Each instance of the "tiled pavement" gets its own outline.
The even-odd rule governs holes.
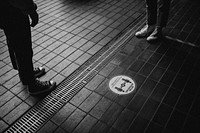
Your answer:
[[[177,1],[175,0],[171,7],[171,13],[168,26],[164,32],[168,37],[164,40],[155,44],[148,44],[145,39],[138,39],[132,36],[125,45],[123,49],[117,52],[115,57],[83,88],[41,127],[37,132],[82,132],[97,132],[102,133],[106,132],[121,133],[127,132],[134,133],[146,132],[159,133],[170,133],[183,132],[188,133],[197,132],[200,121],[199,107],[200,85],[200,52],[199,48],[200,42],[200,20],[198,0],[188,0]],[[40,22],[32,31],[35,66],[44,65],[48,72],[41,80],[52,79],[59,83],[72,74],[81,66],[86,63],[103,48],[114,43],[120,37],[130,28],[136,24],[143,24],[142,18],[145,10],[143,0],[93,0],[89,1],[73,0],[36,0],[40,17]],[[0,133],[7,129],[25,113],[34,107],[42,99],[29,96],[26,87],[22,86],[20,82],[16,71],[12,69],[5,41],[5,37],[2,31],[0,33],[0,98]],[[128,95],[119,95],[115,94],[109,90],[108,85],[109,79],[114,76],[120,74],[127,75],[135,80],[137,85],[136,91]]]

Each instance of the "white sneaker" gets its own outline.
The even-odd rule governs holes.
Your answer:
[[[135,33],[135,36],[140,38],[143,37],[147,37],[154,31],[155,27],[155,25],[145,25],[142,29]]]

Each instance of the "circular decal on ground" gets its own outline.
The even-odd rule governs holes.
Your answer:
[[[116,76],[112,78],[109,82],[109,87],[113,92],[121,95],[125,94],[129,94],[130,93],[135,89],[136,85],[134,81],[130,77],[123,75],[118,75],[120,76]]]

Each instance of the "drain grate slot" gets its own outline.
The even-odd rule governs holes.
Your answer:
[[[44,122],[57,111],[63,106],[63,103],[57,100],[49,95],[49,96],[40,103],[34,108],[26,114],[10,128],[7,132],[7,133],[14,132],[30,132],[30,133],[34,132],[41,127]]]

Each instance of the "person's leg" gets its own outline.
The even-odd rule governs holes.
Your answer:
[[[8,47],[8,49],[11,61],[12,65],[15,70],[18,70],[16,59],[14,51],[12,48],[13,47]],[[9,44],[8,38],[7,40],[7,44]]]
[[[158,40],[161,38],[162,38],[162,30],[165,26],[166,27],[168,19],[170,6],[171,0],[160,0],[159,3],[159,12],[158,14],[156,27],[152,34],[147,38],[147,41],[150,42]]]
[[[155,25],[157,21],[157,0],[146,0],[146,6],[147,20],[147,24],[150,25]]]
[[[34,71],[32,59],[33,55],[32,44],[31,35],[30,24],[29,20],[28,15],[23,15],[21,11],[13,7],[12,8],[9,4],[5,4],[9,7],[6,9],[6,13],[4,21],[6,22],[4,27],[3,25],[3,27],[6,37],[8,41],[8,46],[11,51],[10,50],[11,57],[14,52],[14,56],[16,60],[17,68],[19,72],[19,75],[23,83],[24,82],[28,87],[29,93],[32,95],[37,95],[52,91],[56,87],[56,83],[52,81],[40,81],[36,79],[34,75]]]
[[[157,0],[146,0],[146,24],[143,28],[136,32],[135,35],[137,37],[146,37],[150,35],[153,31],[155,28],[155,27],[157,20]]]
[[[33,57],[32,45],[31,36],[30,25],[28,16],[21,14],[19,10],[17,13],[17,9],[14,14],[13,21],[11,17],[10,20],[7,21],[7,24],[4,30],[4,31],[6,35],[9,49],[11,50],[10,53],[11,60],[16,61],[17,63],[17,68],[19,72],[19,75],[23,83],[24,82],[29,83],[33,82],[34,78],[33,68],[32,55]],[[15,59],[12,58],[16,57],[15,58]]]
[[[159,11],[157,21],[157,26],[162,28],[165,27],[166,27],[169,15],[170,6],[171,0],[160,0],[159,9]]]

